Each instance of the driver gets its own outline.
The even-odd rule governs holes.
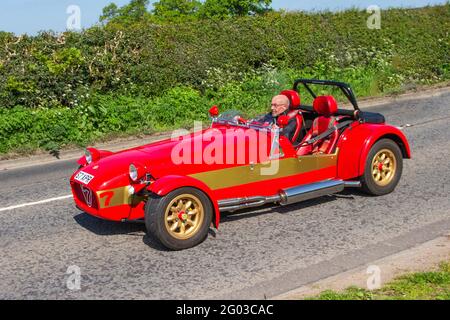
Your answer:
[[[271,125],[275,125],[279,116],[283,115],[287,115],[289,111],[289,106],[290,102],[287,96],[283,95],[278,95],[273,97],[271,105],[271,112],[256,121],[263,123],[266,123]],[[295,118],[291,118],[287,126],[283,128],[281,134],[288,138],[291,142],[296,130],[297,124]]]

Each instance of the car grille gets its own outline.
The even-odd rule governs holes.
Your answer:
[[[87,206],[94,209],[98,210],[98,204],[96,194],[90,189],[80,184],[76,183],[74,183],[74,188],[75,194],[79,201],[83,203]]]

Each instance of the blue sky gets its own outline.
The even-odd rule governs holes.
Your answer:
[[[103,7],[112,2],[121,5],[128,3],[130,0],[19,0],[1,0],[0,7],[0,30],[19,34],[23,33],[34,34],[40,30],[45,30],[64,31],[66,28],[66,22],[69,15],[66,12],[68,5],[78,5],[81,10],[81,26],[85,28],[97,22]],[[289,10],[319,10],[326,9],[337,10],[345,8],[354,7],[366,8],[370,5],[377,5],[382,8],[403,6],[412,7],[423,6],[429,4],[435,4],[444,3],[448,0],[340,0],[315,0],[311,1],[293,0],[273,0],[273,7],[277,9],[281,8]]]

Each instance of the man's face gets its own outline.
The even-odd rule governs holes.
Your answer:
[[[276,117],[278,116],[287,110],[289,106],[289,100],[284,96],[277,96],[273,98],[271,106],[272,116]]]

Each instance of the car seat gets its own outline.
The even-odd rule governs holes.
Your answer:
[[[286,96],[290,102],[289,107],[289,111],[287,115],[290,121],[293,117],[296,122],[296,129],[291,141],[294,145],[298,143],[299,140],[301,140],[301,133],[304,126],[304,120],[302,114],[299,109],[301,102],[300,96],[298,92],[294,90],[284,90],[279,94]]]
[[[317,96],[313,103],[313,109],[318,115],[318,117],[314,119],[312,126],[304,138],[297,151],[297,155],[320,154],[327,154],[331,153],[335,146],[339,136],[338,130],[334,131],[329,135],[310,144],[305,144],[305,143],[332,128],[337,124],[336,114],[338,109],[337,102],[333,96]]]

